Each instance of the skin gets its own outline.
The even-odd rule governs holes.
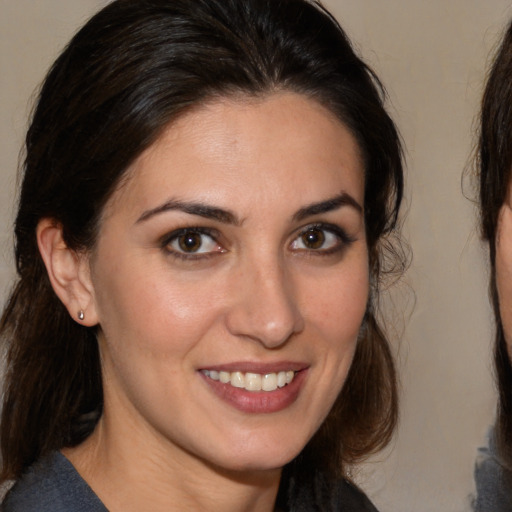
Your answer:
[[[105,395],[104,413],[95,431],[81,446],[63,451],[111,512],[143,510],[200,510],[273,511],[282,467],[300,452],[326,417],[344,382],[351,364],[368,297],[368,259],[363,212],[364,174],[359,148],[346,127],[326,109],[310,99],[291,93],[276,93],[261,99],[218,99],[182,116],[128,169],[128,179],[112,196],[105,210],[95,248],[89,255],[74,255],[64,246],[59,227],[47,219],[38,226],[39,244],[54,287],[75,320],[80,309],[85,312],[84,325],[98,325]],[[274,412],[247,412],[236,407],[216,394],[200,370],[227,365],[296,365],[302,369],[297,393],[286,407]],[[230,212],[230,217],[205,215],[183,211],[183,204],[200,204]],[[176,235],[176,230],[192,227],[199,251],[186,253],[178,245],[187,238]],[[316,213],[307,207],[320,202],[328,211]]]
[[[498,219],[497,235],[496,240],[496,281],[499,299],[500,313],[509,355],[512,360],[512,204],[510,194],[501,208]]]

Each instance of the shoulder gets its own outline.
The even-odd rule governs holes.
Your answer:
[[[1,508],[1,512],[107,512],[107,510],[92,490],[80,476],[71,463],[60,452],[54,452],[32,465],[16,483],[7,494]]]
[[[338,483],[336,495],[336,504],[339,510],[343,510],[345,512],[378,512],[367,496],[358,488],[354,485],[346,480],[343,480]]]
[[[512,510],[512,473],[503,466],[496,445],[494,429],[491,428],[488,433],[487,446],[479,448],[475,466],[474,475],[477,494],[473,502],[473,508],[475,512],[485,512],[491,510],[495,512],[506,512]]]
[[[347,512],[378,512],[367,496],[356,486],[347,480],[341,479],[333,481],[327,478],[323,475],[317,473],[316,475],[312,475],[308,478],[291,478],[288,494],[288,503],[287,510],[294,512],[336,512],[340,511]]]

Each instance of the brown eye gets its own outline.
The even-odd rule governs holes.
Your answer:
[[[305,227],[292,242],[290,247],[293,251],[304,252],[321,255],[326,255],[341,251],[346,247],[350,245],[354,240],[346,234],[344,230],[338,226],[331,224],[313,224]]]
[[[205,232],[195,229],[182,229],[172,235],[165,243],[165,245],[170,252],[176,253],[184,256],[187,255],[198,255],[210,253],[223,252],[223,248],[217,243],[213,236]]]
[[[191,232],[193,233],[187,233],[180,236],[177,240],[179,247],[182,251],[187,253],[196,252],[201,248],[202,242],[202,238],[200,234]]]
[[[301,237],[303,243],[306,248],[311,249],[320,249],[325,242],[326,237],[325,236],[324,231],[318,228],[311,228],[302,234]]]

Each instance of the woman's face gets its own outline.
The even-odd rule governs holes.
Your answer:
[[[345,126],[316,102],[293,93],[278,93],[261,100],[217,100],[181,117],[133,164],[127,181],[114,193],[105,210],[96,247],[89,260],[94,306],[86,313],[98,319],[106,407],[102,421],[131,432],[122,442],[145,445],[145,449],[160,451],[183,465],[190,457],[223,468],[240,471],[279,468],[296,456],[323,422],[344,383],[351,363],[368,296],[368,259],[363,212],[364,172],[357,144]]]

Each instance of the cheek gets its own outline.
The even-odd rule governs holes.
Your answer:
[[[96,301],[101,329],[112,351],[129,350],[142,352],[148,357],[164,358],[175,357],[178,353],[190,350],[200,335],[214,320],[216,302],[206,288],[182,281],[167,271],[147,262],[143,265],[126,262],[115,269],[107,267],[97,275]]]
[[[208,299],[208,290],[181,281],[168,272],[152,271],[150,265],[117,267],[116,273],[112,269],[97,276],[101,285],[97,298],[100,315],[101,334],[99,338],[104,380],[110,384],[105,386],[105,400],[117,407],[118,401],[126,399],[147,417],[158,423],[158,410],[162,410],[162,404],[173,404],[174,397],[183,395],[184,388],[193,385],[195,356],[201,349],[201,341],[212,328],[218,315],[215,311],[216,301]],[[135,268],[144,268],[144,272],[137,272]]]
[[[310,398],[312,403],[316,403],[319,409],[317,415],[320,424],[330,411],[344,384],[350,369],[355,351],[361,326],[367,306],[369,287],[369,277],[366,259],[362,259],[360,264],[352,265],[335,273],[324,282],[317,282],[316,294],[311,294],[306,301],[309,305],[307,310],[308,322],[314,342],[309,345],[318,357],[314,375],[317,395]]]
[[[369,289],[369,278],[366,258],[361,258],[356,264],[345,267],[322,280],[316,280],[310,284],[311,293],[305,295],[304,306],[309,323],[318,332],[328,345],[328,349],[334,359],[344,358],[354,350],[361,325],[366,311]]]

